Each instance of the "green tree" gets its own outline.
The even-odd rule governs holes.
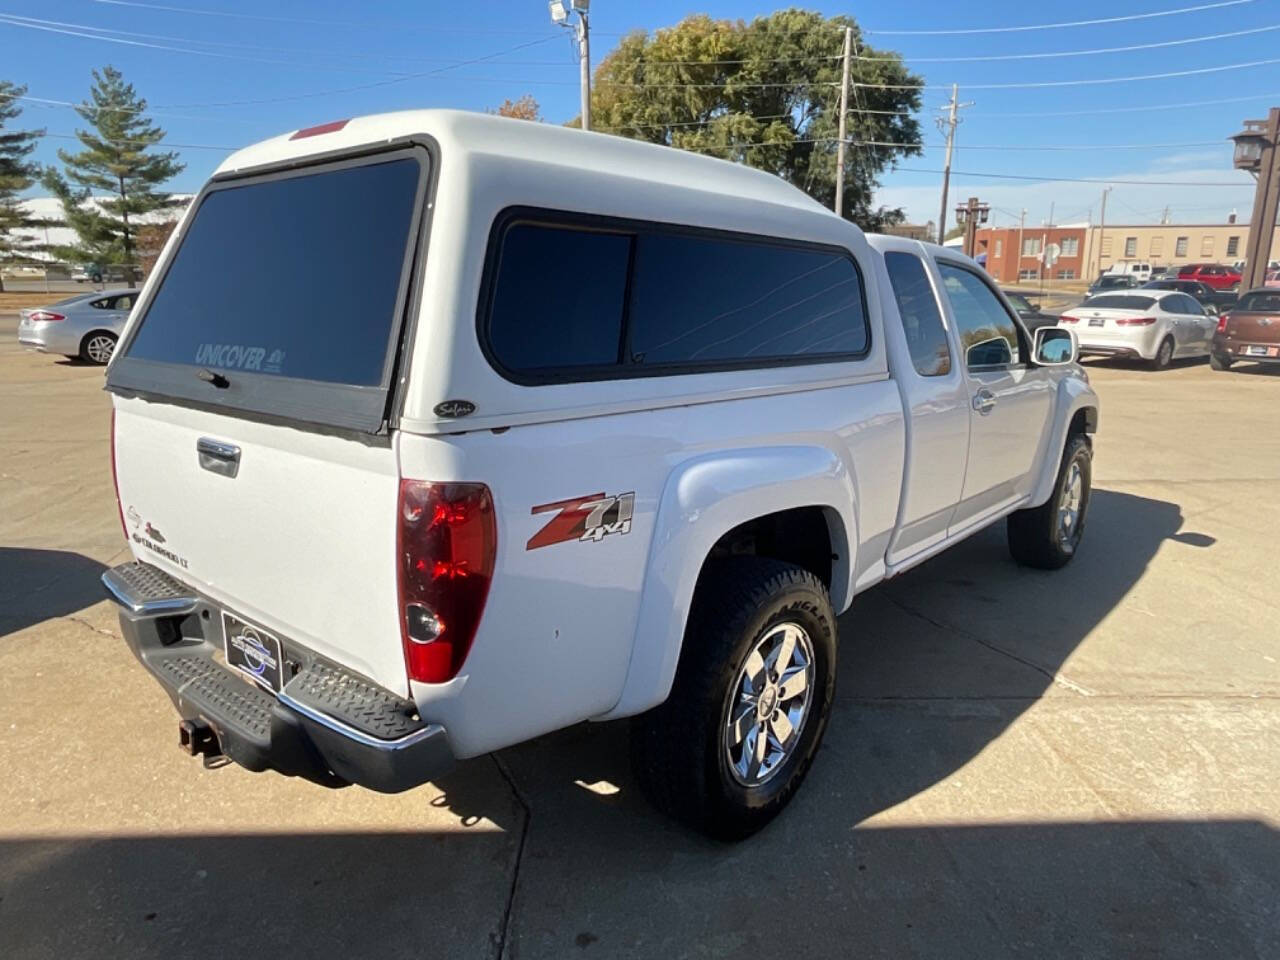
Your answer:
[[[134,263],[140,217],[173,204],[169,195],[158,188],[185,168],[173,152],[151,152],[166,134],[145,117],[146,103],[116,69],[109,66],[94,71],[90,97],[75,109],[91,128],[75,132],[84,149],[74,154],[60,149],[58,155],[66,169],[65,176],[50,168],[43,178],[44,185],[61,201],[67,224],[78,234],[79,246],[57,251],[69,259],[102,263]],[[110,196],[95,203],[88,202],[95,191]]]
[[[34,184],[39,173],[39,167],[28,159],[43,131],[5,130],[6,126],[22,113],[17,99],[24,96],[27,88],[7,81],[0,81],[0,259],[9,260],[32,248],[31,242],[18,235],[18,231],[30,229],[39,225],[22,205],[20,194]],[[0,290],[4,289],[0,277]]]
[[[871,230],[904,221],[902,210],[871,206],[879,175],[901,157],[919,154],[920,125],[909,113],[919,109],[921,79],[907,71],[897,54],[867,47],[854,20],[790,8],[749,22],[720,20],[697,14],[651,35],[641,30],[627,35],[596,69],[592,98],[593,126],[599,130],[735,160],[779,175],[830,208],[834,202],[844,28],[852,27],[857,58],[851,68],[851,93],[846,135],[855,142],[846,151],[844,216]]]

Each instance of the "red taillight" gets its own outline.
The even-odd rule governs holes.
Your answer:
[[[117,502],[118,515],[124,537],[128,541],[128,536],[119,489],[116,455],[116,414],[113,407],[111,416],[110,437],[110,461],[113,486]]]
[[[1220,314],[1217,325],[1216,332],[1221,333],[1225,333],[1226,331],[1228,322],[1230,318],[1230,313],[1225,314]]]
[[[1073,324],[1079,322],[1079,318],[1073,316],[1067,315],[1063,315],[1059,317],[1059,321],[1065,323],[1069,323]]]
[[[65,315],[59,314],[51,311],[41,310],[35,310],[28,315],[28,320],[33,321],[45,322],[52,321],[60,321],[65,320]]]
[[[409,679],[430,683],[446,682],[457,675],[470,649],[482,615],[494,569],[496,554],[496,524],[492,497],[486,485],[462,483],[436,484],[412,480],[401,480],[398,507],[398,596],[403,646]]]
[[[1116,318],[1115,323],[1119,326],[1140,326],[1151,325],[1157,322],[1155,317],[1143,317],[1141,318]]]

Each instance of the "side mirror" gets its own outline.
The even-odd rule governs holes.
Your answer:
[[[1202,305],[1203,310],[1207,315],[1214,316],[1218,316],[1220,312],[1219,307],[1215,304],[1210,303]]]
[[[993,337],[973,344],[966,349],[966,362],[969,367],[975,367],[1009,365],[1013,362],[1013,355],[1009,342],[1003,337]]]
[[[1033,350],[1034,362],[1041,366],[1060,366],[1074,363],[1078,356],[1078,342],[1074,331],[1060,327],[1043,327],[1036,330],[1033,339]]]

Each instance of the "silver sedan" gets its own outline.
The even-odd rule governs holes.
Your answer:
[[[100,365],[109,362],[138,291],[131,289],[116,289],[75,296],[44,307],[21,310],[17,337],[21,344],[43,352],[62,354]]]

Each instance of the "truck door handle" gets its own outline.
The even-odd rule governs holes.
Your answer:
[[[235,479],[238,472],[241,451],[238,446],[221,442],[203,436],[196,443],[200,468]]]
[[[989,391],[985,389],[980,389],[974,396],[972,400],[972,406],[973,410],[984,416],[990,413],[997,403],[996,397]]]

